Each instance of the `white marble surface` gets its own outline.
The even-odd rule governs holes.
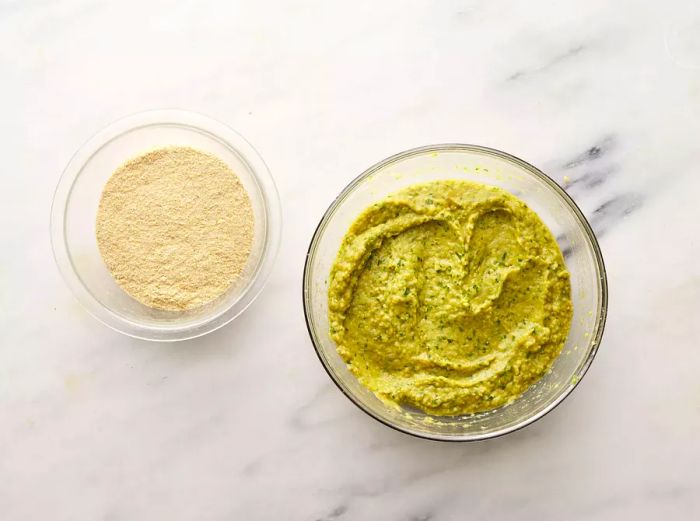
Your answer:
[[[425,520],[700,519],[700,175],[700,9],[697,2],[578,1],[302,2],[0,0],[0,461],[0,517],[1,521],[62,520]],[[569,189],[599,232],[610,279],[610,317],[599,355],[583,382],[564,404],[537,424],[501,439],[473,444],[443,444],[415,439],[386,428],[357,410],[330,382],[309,344],[301,307],[301,271],[307,245],[319,217],[338,191],[365,167],[395,152],[422,144],[448,141],[473,142],[507,150],[536,164],[560,181],[570,176]],[[269,164],[283,197],[285,229],[279,259],[265,292],[239,320],[205,338],[171,345],[136,341],[107,329],[80,308],[55,269],[49,244],[48,218],[53,189],[68,158],[83,141],[115,118],[141,110],[167,107],[195,110],[228,122],[253,142]]]

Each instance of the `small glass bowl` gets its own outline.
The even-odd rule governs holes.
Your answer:
[[[135,114],[116,121],[98,133],[77,151],[62,174],[55,193],[51,213],[51,238],[55,259],[66,282],[82,305],[95,317],[110,327],[127,335],[148,340],[163,341],[183,340],[203,335],[228,323],[246,309],[261,291],[273,265],[278,248],[281,230],[281,212],[278,193],[268,168],[253,147],[240,135],[225,125],[202,115],[180,110],[157,110]],[[158,310],[145,306],[126,294],[115,282],[105,265],[98,249],[95,232],[97,210],[103,188],[114,171],[127,160],[152,149],[166,146],[189,146],[213,154],[227,163],[236,174],[250,197],[255,221],[254,238],[250,256],[241,276],[223,296],[200,308],[181,312]]]
[[[303,278],[303,303],[308,330],[317,353],[325,369],[342,392],[361,409],[382,423],[403,432],[428,439],[450,441],[468,441],[492,438],[517,430],[539,419],[561,402],[575,387],[587,370],[595,355],[603,333],[607,307],[607,282],[602,256],[594,233],[576,204],[553,180],[531,165],[506,153],[479,146],[456,144],[445,144],[418,148],[397,154],[369,168],[344,189],[327,210],[316,229],[308,251]],[[523,200],[538,214],[556,237],[571,275],[574,314],[568,339],[550,372],[512,403],[491,411],[452,417],[436,416],[387,405],[361,384],[345,365],[329,335],[328,312],[328,277],[342,240],[350,225],[365,208],[402,188],[412,184],[445,179],[468,180],[501,187]]]

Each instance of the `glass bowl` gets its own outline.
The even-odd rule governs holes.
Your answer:
[[[603,261],[597,241],[586,219],[573,201],[553,180],[531,165],[506,153],[479,146],[456,144],[445,144],[418,148],[397,154],[369,168],[344,189],[327,210],[316,229],[308,251],[303,278],[303,303],[308,330],[319,358],[331,378],[344,394],[366,413],[388,426],[412,435],[437,440],[469,441],[491,438],[517,430],[539,419],[561,402],[575,387],[587,370],[595,355],[603,332],[607,307],[607,284]],[[358,215],[366,208],[391,193],[412,184],[445,179],[469,180],[505,189],[526,202],[541,218],[556,237],[571,275],[574,314],[569,335],[561,354],[554,363],[550,372],[512,403],[487,412],[458,416],[436,416],[388,405],[359,383],[338,354],[329,334],[327,293],[329,273],[345,233]]]
[[[82,305],[96,318],[116,330],[131,336],[148,340],[167,341],[183,340],[203,335],[228,323],[246,309],[260,292],[271,270],[278,249],[281,229],[281,211],[276,187],[267,167],[255,149],[241,136],[225,125],[202,115],[180,110],[159,110],[139,113],[116,121],[98,133],[77,151],[62,174],[55,193],[51,213],[51,238],[55,259],[66,282]],[[242,274],[224,295],[202,307],[184,312],[157,310],[139,303],[120,288],[109,273],[98,250],[95,232],[97,210],[103,187],[114,171],[127,160],[151,149],[170,145],[189,146],[213,154],[227,163],[236,174],[250,196],[255,222],[254,237],[251,253]]]

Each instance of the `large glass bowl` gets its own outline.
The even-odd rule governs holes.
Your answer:
[[[597,241],[587,221],[571,198],[551,179],[536,168],[511,155],[485,147],[457,144],[445,144],[418,148],[397,154],[369,168],[340,193],[321,219],[308,250],[303,279],[303,302],[307,325],[315,349],[326,371],[344,394],[366,413],[388,426],[413,435],[430,439],[464,441],[491,438],[519,429],[542,417],[564,399],[580,381],[594,358],[602,336],[607,308],[607,285],[603,261]],[[360,384],[337,353],[335,344],[329,336],[328,311],[328,277],[342,240],[350,225],[364,209],[387,195],[411,184],[446,179],[468,180],[501,187],[523,200],[541,217],[553,233],[564,255],[571,278],[574,314],[568,339],[550,372],[513,403],[487,412],[452,417],[436,416],[389,406]]]
[[[263,160],[246,140],[224,124],[198,114],[180,110],[159,110],[139,113],[119,120],[105,128],[79,149],[69,162],[56,189],[51,214],[51,240],[57,264],[68,285],[82,305],[94,316],[112,328],[128,335],[149,340],[168,341],[189,339],[211,332],[232,320],[250,305],[261,290],[274,262],[279,243],[281,228],[281,215],[279,199],[274,182]],[[204,306],[183,312],[159,310],[148,307],[133,299],[118,286],[110,274],[99,252],[95,232],[97,210],[103,188],[114,171],[127,160],[154,148],[172,146],[189,146],[213,154],[225,162],[236,174],[250,196],[255,222],[252,251],[241,275],[223,296]]]

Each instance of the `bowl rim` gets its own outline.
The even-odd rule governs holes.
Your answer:
[[[598,351],[605,327],[607,317],[608,299],[607,273],[599,243],[591,226],[583,213],[570,195],[549,176],[536,167],[514,155],[492,148],[479,145],[458,143],[444,143],[416,147],[392,155],[374,164],[352,180],[328,206],[315,229],[306,254],[302,283],[302,295],[304,316],[307,330],[316,354],[329,377],[343,394],[362,411],[379,422],[397,431],[422,439],[444,442],[470,442],[497,438],[524,428],[544,417],[566,399],[582,380],[590,367]],[[514,425],[483,434],[449,435],[416,431],[398,425],[384,419],[363,404],[355,395],[344,388],[330,369],[325,358],[317,344],[311,324],[309,304],[309,283],[311,261],[315,252],[318,240],[336,210],[358,185],[378,171],[396,162],[418,155],[447,151],[454,152],[472,152],[492,156],[515,164],[541,180],[564,201],[582,226],[593,251],[598,275],[599,310],[595,323],[595,331],[591,338],[589,351],[586,357],[576,370],[574,377],[553,401],[541,410]]]
[[[229,323],[247,309],[261,292],[272,270],[279,248],[281,233],[281,205],[276,185],[267,165],[256,149],[240,134],[224,123],[199,113],[181,109],[169,108],[142,111],[116,119],[97,132],[80,146],[72,156],[61,174],[53,195],[50,216],[49,231],[54,260],[66,284],[84,309],[95,318],[112,329],[131,337],[151,341],[168,342],[192,339],[214,331]],[[66,212],[75,182],[82,173],[86,164],[107,145],[116,139],[137,129],[159,126],[173,126],[189,129],[204,135],[232,150],[248,168],[260,192],[265,216],[265,233],[262,250],[253,276],[236,300],[224,309],[195,323],[184,325],[153,326],[130,320],[107,308],[85,285],[75,269],[66,240]]]

